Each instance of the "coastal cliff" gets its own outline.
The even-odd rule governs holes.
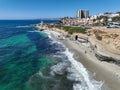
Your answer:
[[[105,49],[109,52],[119,55],[120,55],[120,29],[107,29],[104,28],[100,29],[93,29],[87,30],[87,34],[89,38],[101,47]]]
[[[81,37],[83,37],[81,38],[87,42],[83,42],[87,44],[88,42],[92,51],[93,49],[93,51],[95,55],[98,59],[98,60],[102,61],[106,61],[107,62],[116,64],[120,66],[120,30],[118,29],[109,29],[101,28],[103,29],[98,28],[100,29],[91,29],[87,30],[87,33],[85,35],[81,34],[78,35]],[[86,37],[88,38],[86,41]],[[82,42],[80,41],[80,43],[84,43]]]
[[[108,54],[99,50],[98,48],[97,50],[97,44],[96,46],[92,45],[92,43],[88,38],[84,37],[79,37],[78,41],[87,48],[90,48],[93,53],[94,53],[98,60],[103,61],[110,62],[108,63],[113,63],[120,66],[120,58],[116,58],[115,56],[111,56]]]
[[[74,39],[75,35],[78,35],[78,40],[81,44],[87,48],[91,49],[91,50],[97,58],[97,59],[101,61],[105,61],[111,63],[113,63],[120,66],[120,29],[114,29],[100,28],[96,28],[88,29],[87,28],[86,33],[82,34],[84,33],[74,33],[71,35],[67,32],[56,27],[52,27],[50,28],[45,25],[44,27],[51,30],[56,31],[60,33],[62,33],[63,36],[69,37],[73,39]]]

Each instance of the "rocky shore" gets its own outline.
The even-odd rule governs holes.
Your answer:
[[[109,63],[113,63],[120,66],[120,60],[113,58],[114,57],[105,56],[99,53],[95,53],[95,56],[101,61],[105,61]]]

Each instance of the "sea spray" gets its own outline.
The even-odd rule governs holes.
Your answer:
[[[73,89],[76,90],[100,90],[100,89],[102,85],[102,83],[100,82],[98,82],[94,80],[94,82],[90,80],[89,74],[88,73],[85,67],[79,62],[73,58],[73,55],[67,48],[65,52],[64,52],[68,58],[68,59],[71,63],[71,67],[70,67],[67,69],[69,74],[68,74],[67,78],[73,81],[75,81],[75,83],[73,85]]]
[[[67,48],[65,52],[64,51],[64,56],[65,54],[67,58],[61,62],[60,62],[57,64],[51,67],[51,75],[55,76],[58,75],[64,75],[66,72],[66,75],[67,79],[71,81],[72,83],[73,81],[73,90],[100,90],[102,85],[102,82],[100,82],[90,79],[89,75],[86,69],[82,64],[78,62],[73,58],[73,54],[70,52],[69,51]]]

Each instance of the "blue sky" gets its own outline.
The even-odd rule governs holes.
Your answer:
[[[77,10],[81,9],[85,9],[89,10],[90,14],[91,15],[100,13],[105,12],[113,12],[120,11],[120,0],[0,0],[0,19],[29,19],[44,18],[48,18],[70,16],[74,17],[76,13]]]

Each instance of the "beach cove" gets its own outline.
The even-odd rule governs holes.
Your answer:
[[[95,74],[94,76],[95,80],[101,81],[105,82],[104,83],[102,87],[102,90],[119,90],[120,86],[119,88],[120,80],[120,67],[117,65],[113,63],[110,63],[99,60],[95,55],[95,52],[93,51],[92,50],[89,46],[90,45],[84,45],[84,44],[74,40],[75,35],[72,36],[72,40],[71,37],[67,38],[62,38],[62,41],[61,38],[58,37],[59,34],[60,36],[63,35],[62,37],[66,37],[67,33],[62,30],[55,28],[50,28],[50,31],[47,32],[51,32],[52,35],[56,38],[57,38],[57,40],[63,43],[70,51],[70,52],[74,53],[74,57],[76,60],[81,62],[85,67],[89,71],[93,74]]]

